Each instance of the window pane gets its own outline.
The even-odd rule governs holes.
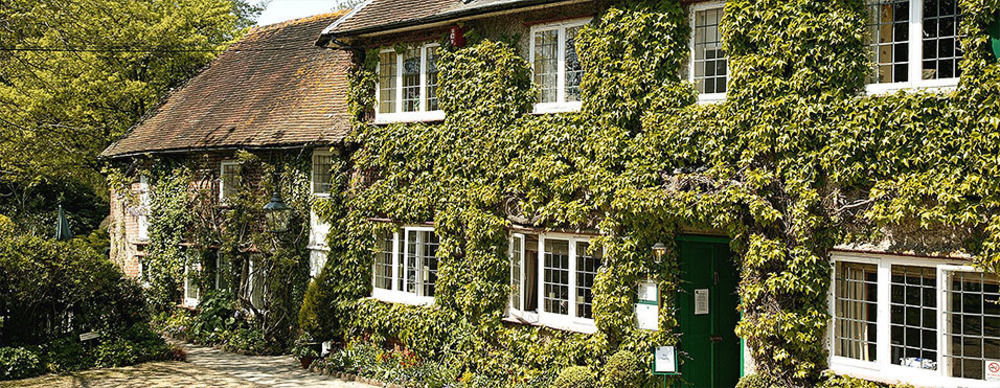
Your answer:
[[[545,31],[536,32],[533,37],[535,46],[534,51],[534,65],[533,63],[535,83],[540,87],[539,102],[544,103],[557,102],[558,74],[558,30],[549,30]]]
[[[891,289],[892,298],[891,309],[891,342],[890,354],[892,364],[936,370],[937,345],[936,340],[937,329],[936,312],[936,274],[934,268],[899,266],[892,266]]]
[[[717,8],[706,10],[696,11],[694,31],[695,36],[693,65],[695,72],[693,80],[697,90],[701,93],[722,93],[726,91],[728,68],[727,64],[728,60],[722,46],[720,24],[723,14],[723,8]]]
[[[380,54],[379,83],[379,88],[378,113],[395,113],[396,105],[397,57],[395,52],[386,52]]]
[[[957,0],[924,0],[923,27],[924,32],[923,41],[923,52],[922,79],[942,79],[960,77],[959,63],[962,53],[958,28],[961,20]]]
[[[997,276],[974,272],[950,272],[947,278],[949,287],[947,300],[950,302],[946,309],[951,347],[945,356],[952,362],[951,376],[981,380],[985,378],[983,368],[985,360],[1000,359],[1000,315],[996,315],[1000,293],[998,289],[998,280]]]
[[[908,68],[909,10],[910,4],[909,0],[884,0],[880,1],[869,2],[869,22],[870,42],[874,69],[870,83],[883,83],[904,82],[908,80]]]
[[[566,101],[580,101],[580,85],[583,74],[582,66],[579,61],[575,44],[576,36],[582,26],[575,27],[567,28],[565,32],[566,36],[565,71]]]
[[[421,48],[412,48],[407,50],[403,57],[402,81],[403,95],[403,112],[414,112],[419,111],[420,105],[420,99],[421,53]]]
[[[421,235],[421,274],[422,296],[433,297],[435,293],[435,289],[438,267],[438,259],[436,255],[439,245],[439,240],[435,233],[431,231],[424,231],[420,233]]]
[[[511,284],[511,294],[510,296],[512,308],[518,310],[522,309],[520,294],[521,290],[521,264],[523,257],[522,245],[523,243],[523,238],[519,236],[513,236],[511,244]]]
[[[436,94],[438,86],[438,70],[437,66],[438,56],[438,47],[428,47],[426,50],[426,84],[425,88],[426,92],[426,99],[427,103],[426,110],[431,111],[439,110],[438,100]]]
[[[578,242],[576,246],[576,314],[577,317],[593,319],[592,303],[593,299],[592,289],[597,271],[600,266],[601,258],[600,253],[588,254],[589,243]]]
[[[222,198],[223,202],[228,202],[229,199],[238,192],[241,182],[240,169],[240,165],[235,163],[227,163],[222,165],[222,173],[221,181]]]
[[[374,271],[374,287],[380,289],[391,290],[392,286],[393,270],[393,239],[394,234],[390,232],[382,232],[377,239],[377,248]]]
[[[569,245],[569,241],[547,239],[544,244],[545,248],[544,265],[544,311],[550,313],[568,315],[569,291],[569,272],[570,268]]]
[[[314,154],[313,159],[312,174],[313,172],[313,192],[319,194],[324,194],[329,193],[331,188],[332,174],[331,170],[333,158],[332,155],[318,154]]]
[[[196,269],[192,264],[188,264],[186,269],[185,286],[185,297],[189,299],[198,299],[199,297],[198,279],[199,273]]]
[[[876,353],[877,289],[877,267],[874,265],[838,262],[836,268],[835,291],[835,355],[866,361],[876,361]]]
[[[407,232],[406,250],[405,281],[403,289],[404,292],[416,293],[416,276],[418,256],[417,250],[419,246],[418,243],[418,232],[411,230]]]

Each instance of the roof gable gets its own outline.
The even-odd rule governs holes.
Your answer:
[[[341,16],[341,12],[316,16],[253,29],[242,39],[224,52],[206,68],[170,94],[124,137],[107,148],[101,156],[112,157],[140,153],[219,148],[249,148],[311,143],[329,143],[341,141],[351,127],[346,103],[347,75],[350,64],[349,52],[316,47],[314,41],[324,28]]]

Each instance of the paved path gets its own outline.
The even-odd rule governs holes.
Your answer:
[[[188,352],[188,362],[153,362],[127,367],[88,370],[65,375],[50,375],[24,380],[0,382],[0,387],[64,388],[110,388],[115,387],[138,388],[183,387],[264,388],[310,387],[327,388],[371,388],[372,386],[355,382],[347,382],[327,376],[316,375],[301,369],[298,361],[290,356],[246,356],[198,346],[184,345]]]

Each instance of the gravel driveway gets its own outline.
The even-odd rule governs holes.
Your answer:
[[[184,345],[188,353],[188,362],[153,362],[127,367],[88,370],[65,375],[48,375],[30,379],[0,382],[0,387],[65,388],[89,388],[120,387],[143,388],[172,387],[223,387],[244,388],[273,387],[278,388],[297,387],[362,388],[369,388],[373,386],[356,382],[347,382],[330,377],[312,374],[301,369],[297,360],[290,356],[246,356],[198,346]]]

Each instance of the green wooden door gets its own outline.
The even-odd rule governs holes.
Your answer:
[[[679,347],[681,353],[681,377],[678,387],[715,388],[733,388],[740,378],[741,343],[734,330],[739,318],[737,289],[738,274],[726,240],[712,237],[683,236],[678,238],[680,275],[681,283],[677,299],[678,314],[681,336]]]

